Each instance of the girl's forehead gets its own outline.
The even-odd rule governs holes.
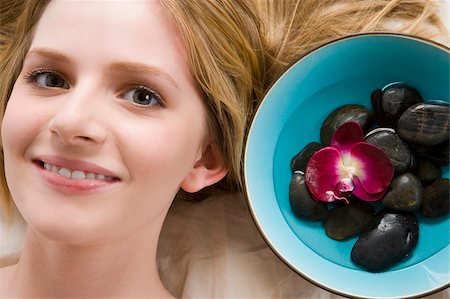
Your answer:
[[[187,93],[202,94],[191,71],[186,46],[175,22],[159,1],[60,1],[51,1],[38,22],[33,40],[30,49],[44,49],[63,54],[72,60],[72,66],[87,69],[92,69],[99,66],[106,66],[118,62],[146,65],[153,69],[162,71],[172,78],[178,87]]]
[[[42,16],[38,23],[31,47],[44,48],[52,47],[71,56],[76,56],[86,53],[85,58],[100,59],[108,59],[112,57],[129,60],[159,61],[169,68],[173,67],[186,69],[187,65],[186,47],[176,26],[162,6],[159,1],[51,1]]]
[[[153,38],[165,39],[160,41],[162,42],[170,39],[174,46],[180,46],[181,40],[177,29],[174,23],[169,17],[159,1],[51,1],[45,10],[38,24],[36,35],[45,31],[47,37],[53,40],[60,38],[66,38],[69,34],[80,34],[76,36],[70,36],[74,41],[78,40],[93,41],[99,42],[110,40],[124,39],[129,42],[131,39],[144,41],[151,37],[153,43],[157,42]],[[86,46],[92,46],[92,44],[86,44]]]

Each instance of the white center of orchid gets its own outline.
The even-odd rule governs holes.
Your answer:
[[[353,176],[356,172],[356,168],[352,166],[347,166],[349,167],[345,167],[345,169],[347,173],[346,178],[351,179],[352,179]]]
[[[360,161],[354,157],[353,157],[349,154],[344,154],[341,156],[342,162],[339,168],[340,176],[341,180],[344,179],[353,179],[353,176],[358,176],[362,174],[361,169],[362,165]]]

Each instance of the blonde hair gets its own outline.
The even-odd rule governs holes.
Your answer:
[[[431,38],[437,33],[443,33],[445,29],[435,12],[436,6],[431,0],[281,0],[161,0],[163,5],[176,22],[188,48],[192,72],[205,95],[205,104],[209,116],[208,123],[213,140],[219,147],[229,169],[228,182],[232,182],[234,186],[242,187],[242,155],[246,130],[254,111],[266,90],[283,69],[304,53],[326,41],[344,35],[362,31],[393,30]],[[35,25],[49,1],[35,0],[3,0],[0,5],[0,86],[1,120],[14,83],[20,71],[23,60],[29,47]],[[6,215],[12,206],[5,179],[2,154],[0,158],[0,188],[3,210]],[[391,28],[385,27],[389,20],[401,20],[405,25],[401,27]],[[422,25],[429,24],[430,28]]]
[[[268,73],[277,76],[282,69],[288,65],[299,56],[327,41],[335,39],[345,35],[362,32],[385,31],[392,31],[424,37],[430,39],[437,38],[448,34],[447,30],[436,13],[439,5],[431,0],[373,0],[369,1],[363,0],[303,0],[263,1],[255,0],[256,7],[265,26],[263,34],[264,44],[271,61]],[[271,83],[266,81],[265,86]]]
[[[325,42],[351,33],[375,31],[396,31],[429,38],[444,34],[446,30],[436,13],[437,4],[429,0],[235,0],[164,0],[163,4],[172,15],[184,38],[190,54],[191,67],[197,80],[207,96],[211,115],[215,115],[218,128],[212,130],[228,164],[230,180],[242,188],[242,173],[244,137],[250,120],[263,95],[284,69],[301,55]],[[402,25],[393,27],[395,21]]]
[[[34,28],[41,15],[49,1],[50,0],[26,1],[2,0],[0,7],[0,79],[0,122],[2,122],[7,103],[15,82],[20,72],[25,57],[30,45]],[[0,211],[7,220],[10,220],[13,206],[10,194],[7,186],[4,169],[4,160],[2,139],[0,139],[1,152],[0,157]]]

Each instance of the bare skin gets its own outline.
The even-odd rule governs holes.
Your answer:
[[[163,285],[157,273],[156,255],[159,233],[173,199],[180,187],[195,192],[220,180],[227,173],[223,161],[212,145],[206,129],[206,114],[201,93],[190,71],[185,46],[177,29],[157,1],[55,1],[50,2],[39,22],[32,43],[10,97],[2,125],[2,136],[5,158],[5,170],[9,188],[15,203],[28,225],[24,249],[18,263],[0,270],[0,298],[168,298],[173,297]]]
[[[56,298],[157,298],[174,298],[163,285],[156,270],[155,260],[156,248],[148,245],[157,241],[149,242],[151,234],[146,230],[142,230],[123,240],[119,240],[113,244],[107,244],[89,247],[61,249],[61,245],[51,241],[42,241],[37,232],[27,231],[26,249],[17,264],[0,269],[0,298],[39,298],[46,297],[42,294],[50,294]],[[130,253],[124,256],[123,252]],[[158,237],[153,234],[152,238]]]

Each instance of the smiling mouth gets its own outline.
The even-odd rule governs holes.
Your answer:
[[[56,165],[53,165],[40,160],[33,162],[38,165],[42,169],[59,175],[67,179],[76,180],[97,180],[101,181],[110,182],[119,181],[119,178],[108,176],[102,174],[90,172],[86,172],[81,170],[74,169],[70,169]]]

